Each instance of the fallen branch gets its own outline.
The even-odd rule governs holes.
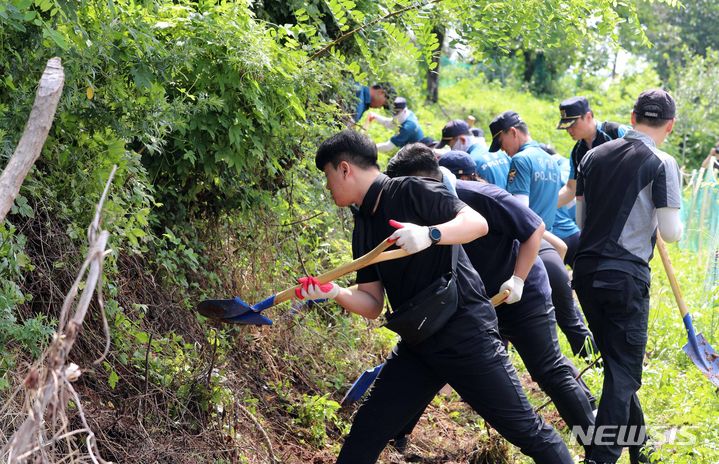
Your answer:
[[[39,156],[46,140],[51,126],[62,91],[64,82],[64,72],[60,58],[55,57],[49,60],[40,80],[34,103],[23,133],[16,149],[0,177],[0,222],[2,222],[11,208],[25,178]]]
[[[71,436],[81,433],[85,433],[85,453],[94,464],[108,463],[99,456],[94,432],[89,427],[78,395],[71,384],[79,378],[81,372],[77,365],[68,362],[68,356],[79,334],[94,293],[97,288],[99,305],[104,317],[100,288],[103,261],[108,252],[106,247],[110,232],[100,229],[101,210],[116,170],[114,166],[97,207],[94,219],[88,230],[89,247],[86,258],[74,283],[67,295],[62,309],[57,331],[51,344],[31,369],[25,379],[24,386],[26,393],[26,418],[16,430],[0,454],[0,460],[9,464],[25,462],[55,462],[69,456],[71,462],[82,461],[80,451]],[[78,430],[68,430],[69,423],[66,408],[70,399],[74,402],[83,427]],[[85,285],[77,303],[71,313],[82,280]],[[65,445],[58,450],[60,441]]]

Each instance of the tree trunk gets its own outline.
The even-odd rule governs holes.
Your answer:
[[[426,78],[427,80],[427,101],[433,103],[438,103],[439,78],[440,66],[440,61],[444,40],[444,31],[436,26],[433,31],[437,38],[440,45],[438,49],[432,54],[432,63],[436,63],[436,67],[433,69],[428,69]]]

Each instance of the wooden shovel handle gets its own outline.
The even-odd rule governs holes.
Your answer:
[[[510,290],[507,289],[499,293],[491,298],[491,302],[495,307],[503,303],[507,299],[510,294]]]
[[[389,239],[384,239],[381,243],[368,253],[348,263],[339,266],[316,277],[321,284],[327,283],[345,275],[376,263],[400,258],[410,255],[402,249],[394,250],[384,253],[386,249],[393,245],[394,242],[390,242]],[[292,298],[295,294],[296,285],[277,294],[273,304],[279,304]]]
[[[658,230],[656,236],[656,244],[666,273],[682,317],[684,317],[689,312],[682,296],[681,291],[676,278],[675,273],[668,254],[665,243],[661,237]]]

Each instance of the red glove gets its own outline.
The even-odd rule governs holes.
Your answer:
[[[307,300],[330,299],[334,299],[339,293],[340,287],[332,282],[324,284],[320,284],[315,277],[307,276],[298,279],[299,286],[295,290],[296,295],[300,300],[309,299]]]

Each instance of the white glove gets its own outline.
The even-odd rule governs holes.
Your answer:
[[[337,297],[340,291],[341,287],[332,282],[320,285],[314,277],[304,277],[297,280],[301,285],[295,289],[295,293],[300,300],[306,300],[333,299]]]
[[[427,248],[433,244],[429,235],[429,228],[426,226],[421,226],[411,223],[401,223],[390,219],[390,225],[398,229],[390,236],[390,240],[396,240],[396,244],[410,254],[414,254]]]
[[[375,121],[381,124],[388,129],[394,129],[394,122],[392,118],[385,117],[380,115],[373,112],[368,113],[368,121],[372,122]]]
[[[510,292],[509,296],[503,302],[507,304],[512,304],[517,302],[521,299],[523,291],[524,283],[523,279],[515,275],[502,284],[499,291],[501,293],[505,291],[505,290],[509,290]]]

